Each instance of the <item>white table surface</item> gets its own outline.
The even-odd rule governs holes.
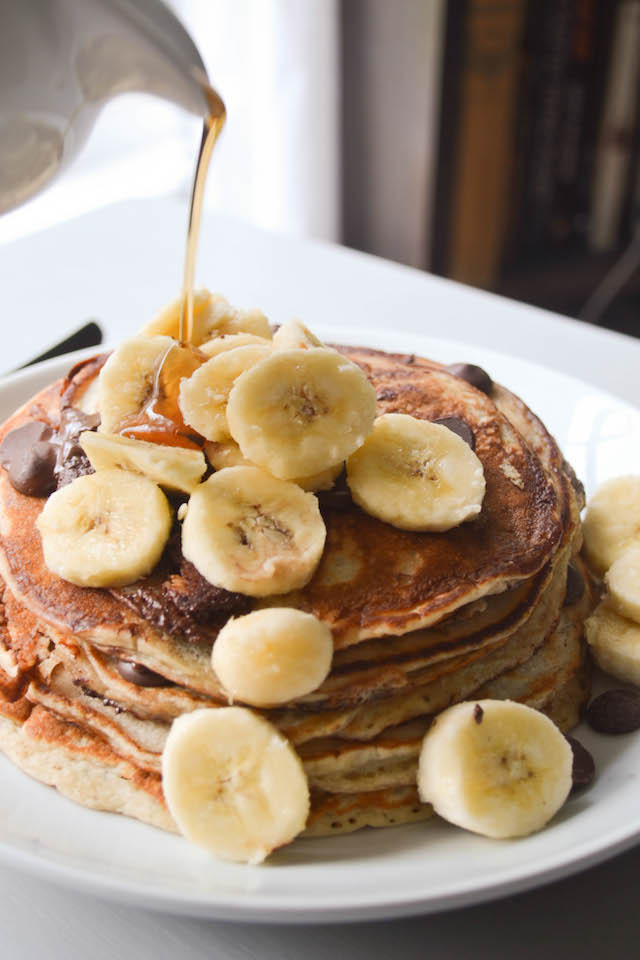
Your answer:
[[[220,960],[346,957],[465,959],[562,957],[601,958],[611,953],[636,955],[640,938],[640,851],[640,846],[581,874],[508,899],[439,915],[380,923],[293,927],[235,924],[178,918],[99,901],[0,866],[0,956],[13,960],[69,960],[90,954],[93,960],[214,957]],[[460,360],[473,359],[473,345],[488,347],[571,373],[639,406],[640,342],[339,248],[262,234],[237,223],[218,219],[204,223],[198,271],[202,283],[221,291],[240,306],[259,306],[276,322],[297,314],[310,326],[369,326],[420,332],[462,342]],[[145,200],[114,206],[36,235],[0,245],[3,339],[0,370],[6,372],[53,343],[91,317],[97,317],[112,343],[133,332],[179,291],[187,210],[174,200]]]

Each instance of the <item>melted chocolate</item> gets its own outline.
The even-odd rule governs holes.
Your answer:
[[[62,410],[57,436],[58,447],[55,471],[56,481],[58,489],[66,485],[79,476],[86,475],[94,472],[87,456],[78,441],[80,436],[83,432],[96,430],[100,423],[100,417],[96,414],[87,414],[73,407],[68,407]]]
[[[250,610],[252,602],[251,598],[210,584],[182,554],[180,544],[180,531],[177,524],[159,563],[151,575],[128,587],[114,590],[114,594],[123,600],[150,623],[172,635],[180,637],[194,644],[212,644],[218,631],[231,616],[244,614]]]
[[[9,481],[17,491],[27,496],[46,497],[56,488],[55,473],[57,447],[54,442],[54,433],[50,426],[40,421],[30,421],[11,431],[6,435],[0,446],[0,463],[8,471]]]
[[[135,685],[145,687],[158,687],[175,686],[174,682],[151,670],[142,664],[125,660],[121,660],[116,663],[116,668],[122,677],[128,682]]]

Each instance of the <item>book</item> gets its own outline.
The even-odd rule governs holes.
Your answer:
[[[640,0],[622,0],[616,12],[609,70],[597,153],[588,233],[589,243],[593,250],[601,252],[614,249],[620,245],[628,178],[631,174],[631,163],[638,108],[640,101]]]
[[[446,272],[449,277],[474,285],[491,288],[498,278],[508,217],[511,177],[515,146],[514,129],[526,5],[524,0],[468,0],[463,22],[463,39],[459,86],[459,118],[452,167],[452,186]]]

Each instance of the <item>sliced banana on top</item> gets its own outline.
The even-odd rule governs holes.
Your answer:
[[[211,466],[216,470],[221,470],[228,467],[244,465],[255,466],[252,462],[246,459],[243,455],[238,444],[232,439],[220,441],[213,441],[205,443],[204,450]],[[314,474],[304,477],[293,478],[291,482],[295,483],[307,492],[317,492],[331,489],[343,468],[343,463],[341,462],[333,466]]]
[[[376,410],[376,394],[361,369],[332,350],[313,348],[275,352],[238,378],[231,391],[227,408],[227,420],[232,437],[237,441],[245,457],[263,467],[275,476],[287,479],[311,475],[339,463],[360,446],[372,428]]]
[[[527,706],[511,701],[482,700],[456,704],[437,716],[424,738],[419,761],[418,786],[421,800],[432,804],[436,812],[445,819],[469,830],[494,838],[523,837],[543,827],[565,802],[572,785],[573,754],[568,741],[548,717]]]
[[[256,611],[228,622],[219,633],[213,645],[212,666],[229,697],[257,707],[271,707],[280,705],[307,694],[318,688],[330,673],[333,651],[332,630],[313,615],[295,609],[274,607]]]
[[[203,355],[209,359],[221,353],[243,346],[258,344],[267,347],[271,347],[272,343],[270,340],[264,337],[249,333],[239,333],[235,334],[227,334],[218,336],[199,345],[198,349]]]
[[[229,439],[218,441],[207,441],[204,446],[204,451],[207,458],[212,467],[217,471],[231,467],[238,466],[256,466],[243,456],[239,446],[235,441],[229,438]]]
[[[584,542],[587,560],[597,573],[603,575],[625,549],[635,543],[640,545],[640,476],[626,475],[611,479],[600,486],[589,499],[583,523]]]
[[[594,660],[603,671],[619,680],[640,686],[640,624],[622,615],[613,608],[608,600],[604,600],[596,608],[593,613],[585,622],[585,635]]]
[[[204,289],[194,292],[194,314],[192,342],[195,347],[217,336],[241,333],[251,333],[270,340],[271,330],[267,318],[258,310],[241,310],[234,307],[221,295],[215,295]],[[165,335],[177,340],[179,336],[180,317],[183,307],[183,300],[181,296],[175,300],[151,321],[144,326],[141,333],[146,336]]]
[[[79,477],[49,497],[36,523],[41,535],[46,567],[63,579],[85,587],[111,587],[127,585],[150,573],[160,558],[171,529],[172,515],[167,499],[157,485],[148,479],[123,470],[113,469]]]
[[[347,481],[355,502],[371,515],[402,529],[424,531],[445,531],[476,516],[480,511],[486,487],[482,463],[464,440],[444,426],[403,414],[385,414],[376,420],[373,431],[362,447],[347,460]]]
[[[124,469],[147,477],[155,483],[169,490],[190,493],[195,489],[206,470],[207,465],[203,451],[175,447],[128,438],[119,435],[87,431],[80,435],[79,442],[86,454],[94,470],[117,469]]]
[[[286,738],[267,721],[251,711],[240,706],[214,709],[203,709],[184,714],[173,721],[162,755],[162,784],[167,805],[181,832],[191,841],[223,859],[258,864],[275,849],[293,840],[305,828],[310,806],[308,782],[300,759]]]
[[[226,413],[229,394],[237,378],[243,373],[270,354],[272,348],[259,344],[252,344],[223,352],[207,361],[188,378],[181,382],[178,403],[185,422],[208,440],[213,441],[223,440],[230,437]]]
[[[326,533],[316,498],[292,483],[277,479],[257,467],[239,466],[218,471],[198,487],[191,496],[182,529],[182,547],[184,555],[211,584],[252,596],[264,596],[282,593],[305,586],[313,574],[323,551]]]
[[[293,349],[306,349],[326,346],[309,329],[297,319],[293,319],[280,326],[273,336],[273,347],[274,351],[288,350]]]
[[[119,433],[135,422],[152,398],[169,407],[172,420],[176,420],[176,431],[180,433],[180,412],[177,406],[177,396],[181,379],[189,377],[202,363],[202,358],[187,348],[182,347],[169,337],[161,336],[149,337],[139,336],[125,341],[111,354],[99,375],[99,410],[101,418],[100,430],[109,433]],[[161,367],[162,373],[158,380],[160,395],[154,399],[154,385]]]

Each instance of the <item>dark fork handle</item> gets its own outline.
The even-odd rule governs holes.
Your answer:
[[[99,325],[94,321],[90,321],[65,339],[44,352],[16,368],[23,369],[34,364],[81,349],[101,345],[103,338],[103,333]]]

